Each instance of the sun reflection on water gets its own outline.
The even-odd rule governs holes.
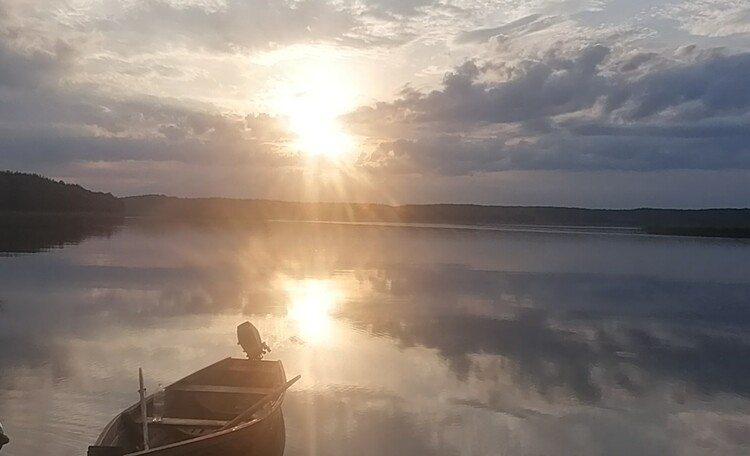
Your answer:
[[[333,280],[319,279],[305,279],[297,280],[289,279],[284,281],[283,287],[287,297],[287,315],[297,326],[300,338],[305,342],[311,344],[321,344],[331,339],[333,327],[333,318],[331,314],[339,303],[342,296],[342,291]]]

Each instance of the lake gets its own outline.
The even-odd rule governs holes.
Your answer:
[[[273,350],[266,358],[283,360],[288,376],[303,375],[284,401],[288,456],[364,455],[746,455],[750,447],[750,242],[646,236],[630,233],[561,229],[492,231],[423,226],[416,227],[272,222],[240,227],[154,223],[129,219],[124,225],[44,242],[49,233],[36,231],[30,242],[23,233],[4,237],[0,261],[0,418],[12,440],[3,456],[83,455],[112,416],[138,399],[137,369],[143,367],[149,391],[227,356],[241,357],[234,330],[243,320],[252,320]]]

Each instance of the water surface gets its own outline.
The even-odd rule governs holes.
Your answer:
[[[286,399],[287,455],[741,455],[750,447],[750,242],[643,236],[634,234],[543,230],[482,231],[441,228],[272,222],[248,227],[165,225],[128,221],[123,227],[90,233],[91,237],[12,249],[0,257],[0,418],[13,441],[2,453],[10,456],[83,455],[111,416],[137,399],[137,367],[144,367],[148,388],[170,382],[226,356],[242,356],[234,335],[235,326],[247,318],[255,323],[273,350],[268,357],[283,360],[288,376],[303,375]]]

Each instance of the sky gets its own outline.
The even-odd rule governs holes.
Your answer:
[[[173,195],[399,203],[456,202],[517,205],[558,205],[592,207],[750,207],[750,4],[747,0],[277,0],[0,0],[0,169],[34,172],[121,196],[154,193]]]

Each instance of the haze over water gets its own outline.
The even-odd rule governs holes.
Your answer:
[[[288,376],[303,375],[286,397],[287,455],[714,455],[746,455],[750,432],[750,242],[569,232],[507,232],[411,227],[271,222],[249,227],[157,225],[129,220],[123,228],[58,249],[0,257],[0,418],[12,440],[4,456],[82,455],[113,415],[137,400],[137,368],[143,366],[149,391],[227,356],[243,356],[235,341],[235,325],[251,319],[273,350],[266,358],[283,360]]]

